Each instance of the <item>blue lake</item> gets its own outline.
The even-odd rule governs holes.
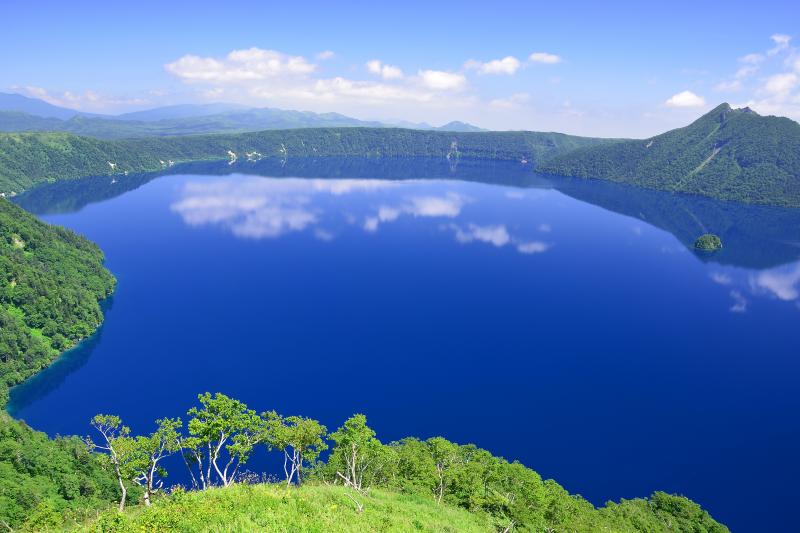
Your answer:
[[[800,211],[737,205],[599,183],[537,176],[519,165],[462,164],[461,168],[416,162],[390,165],[344,162],[289,163],[250,168],[198,167],[159,177],[101,178],[52,186],[18,198],[19,203],[49,222],[69,227],[100,244],[120,284],[106,306],[106,321],[99,333],[35,378],[12,390],[11,413],[49,434],[89,434],[88,420],[99,411],[119,414],[136,431],[149,431],[157,417],[184,415],[200,391],[219,391],[246,401],[252,408],[315,417],[333,429],[354,412],[364,412],[382,440],[440,435],[520,461],[596,504],[662,490],[686,494],[735,531],[777,531],[793,529],[796,484],[800,471]],[[721,234],[725,248],[716,255],[697,255],[690,243],[705,231]]]

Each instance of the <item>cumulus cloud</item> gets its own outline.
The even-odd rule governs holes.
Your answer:
[[[556,64],[562,62],[562,58],[557,55],[545,52],[533,52],[529,57],[529,61],[537,63],[546,64]]]
[[[704,98],[688,90],[676,94],[669,98],[665,103],[668,107],[682,108],[701,107],[705,105],[706,103]]]
[[[367,68],[370,73],[377,75],[387,80],[400,79],[404,77],[403,71],[398,67],[392,65],[384,64],[378,60],[371,60],[366,63]]]
[[[449,192],[444,195],[438,196],[415,196],[408,198],[401,206],[393,206],[381,205],[375,215],[366,218],[363,226],[366,231],[372,232],[377,231],[381,223],[396,221],[402,214],[418,217],[431,217],[454,218],[460,215],[463,205],[467,202],[467,198],[455,192]]]
[[[797,75],[793,73],[784,73],[771,76],[767,79],[763,90],[772,95],[785,96],[797,86],[799,80]]]
[[[514,75],[521,66],[521,62],[516,58],[512,56],[507,56],[501,59],[497,59],[486,62],[482,62],[474,60],[470,60],[465,63],[465,68],[475,70],[482,75]]]
[[[525,241],[512,236],[509,232],[505,225],[481,225],[470,223],[465,226],[461,226],[456,224],[450,224],[442,228],[451,230],[458,242],[463,244],[475,242],[487,243],[499,248],[508,245],[513,245],[518,252],[527,255],[541,253],[546,251],[551,247],[548,243],[537,241]]]
[[[419,70],[418,76],[423,86],[435,90],[442,90],[446,91],[453,90],[460,90],[464,88],[467,82],[465,76],[460,73],[435,70]]]
[[[334,58],[336,54],[333,51],[329,50],[324,50],[326,51],[319,52],[316,56],[317,60],[323,61],[328,60]]]
[[[177,200],[170,206],[171,210],[179,214],[186,224],[193,226],[215,225],[224,227],[236,236],[253,239],[274,238],[288,233],[301,231],[318,224],[323,212],[313,206],[313,195],[318,194],[340,195],[355,192],[370,192],[390,183],[377,180],[317,180],[252,178],[238,181],[224,180],[190,182],[184,185]],[[322,241],[334,238],[332,234],[323,229],[315,228],[314,236]]]
[[[781,300],[788,301],[792,301],[797,300],[800,295],[800,262],[787,268],[769,270],[761,272],[751,278],[750,282],[754,290],[760,290],[768,293]]]
[[[455,234],[457,242],[468,243],[475,241],[489,243],[497,247],[502,247],[510,242],[511,238],[505,226],[501,225],[480,226],[475,224],[469,224],[466,228],[462,228],[456,225],[451,226]]]
[[[165,70],[171,74],[185,81],[200,81],[220,83],[226,83],[267,79],[285,75],[308,75],[317,67],[302,56],[292,56],[273,50],[267,50],[254,47],[249,49],[233,50],[223,58],[202,57],[194,55],[185,55],[174,62],[165,65]]]

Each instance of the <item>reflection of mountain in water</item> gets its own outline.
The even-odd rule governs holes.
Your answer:
[[[712,255],[698,255],[702,260],[752,268],[768,268],[800,259],[800,210],[750,205],[717,201],[707,198],[650,190],[603,181],[541,176],[533,172],[529,166],[507,161],[479,161],[462,159],[456,162],[438,158],[377,159],[361,158],[292,158],[285,160],[267,158],[254,162],[241,162],[233,165],[217,162],[199,162],[180,165],[158,174],[90,178],[57,182],[32,190],[17,197],[15,201],[30,212],[41,214],[76,211],[91,203],[112,198],[134,189],[164,174],[186,174],[219,175],[238,173],[277,177],[327,178],[412,179],[451,179],[528,188],[554,188],[571,197],[635,218],[668,231],[690,249],[698,235],[709,232],[721,235],[724,249]]]
[[[694,251],[693,242],[703,233],[713,233],[722,237],[723,249],[712,254],[697,252],[697,256],[706,261],[750,268],[768,268],[796,261],[800,258],[800,209],[791,209],[718,201],[705,197],[657,191],[598,180],[586,180],[571,178],[551,178],[552,186],[563,193],[579,200],[622,214],[633,217],[670,232],[686,246]]]

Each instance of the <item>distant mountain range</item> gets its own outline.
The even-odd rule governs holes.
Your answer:
[[[443,158],[450,162],[465,158],[517,161],[541,173],[581,178],[593,178],[654,189],[702,195],[718,199],[800,208],[800,124],[786,118],[759,115],[747,108],[737,110],[724,103],[686,127],[641,140],[600,139],[539,132],[473,132],[468,124],[452,123],[433,131],[391,128],[331,113],[322,114],[268,109],[230,109],[196,106],[180,106],[145,112],[151,117],[173,117],[150,121],[135,120],[137,116],[113,119],[76,115],[68,119],[35,116],[18,111],[1,112],[9,127],[19,129],[26,123],[51,133],[0,133],[0,193],[19,193],[43,182],[87,176],[163,170],[176,162],[222,160],[254,162],[264,158],[341,157],[389,158],[416,157]],[[185,133],[216,133],[186,137]],[[59,132],[66,128],[82,136]],[[201,115],[210,111],[219,111],[212,115]]]
[[[486,131],[467,123],[455,121],[440,127],[434,127],[424,123],[364,121],[336,113],[319,113],[268,108],[255,108],[234,104],[220,103],[200,105],[191,104],[170,106],[112,116],[84,113],[52,105],[46,102],[16,94],[0,93],[0,131],[11,132],[64,132],[105,139],[114,139],[156,136],[169,136],[214,133],[231,133],[278,129],[325,127],[403,127],[413,129],[459,132]]]

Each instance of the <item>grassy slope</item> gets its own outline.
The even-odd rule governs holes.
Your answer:
[[[800,124],[786,118],[760,116],[746,110],[732,110],[728,104],[722,104],[687,127],[670,131],[650,139],[623,141],[601,146],[585,147],[556,157],[543,163],[539,171],[566,176],[603,179],[657,189],[704,195],[720,199],[796,207],[800,207]]]
[[[498,523],[482,512],[471,512],[445,504],[437,505],[432,497],[373,489],[368,496],[357,495],[349,489],[339,486],[305,484],[302,488],[287,489],[281,484],[239,485],[198,492],[178,493],[158,500],[153,506],[132,508],[122,515],[110,509],[99,517],[78,527],[80,531],[113,532],[165,531],[220,532],[277,531],[330,532],[348,532],[357,533],[369,531],[406,532],[413,531],[448,532],[499,532],[510,524]],[[596,510],[584,503],[561,513],[552,531],[639,533],[667,533],[691,531],[695,533],[727,533],[727,528],[715,522],[698,506],[683,498],[657,493],[650,499],[624,500]],[[365,506],[360,514],[350,496]]]
[[[282,484],[238,485],[226,489],[220,488],[199,492],[180,493],[159,501],[150,508],[135,508],[123,515],[108,511],[97,520],[82,527],[80,530],[110,532],[168,531],[215,532],[287,531],[308,532],[345,532],[360,533],[370,531],[403,532],[418,531],[441,532],[482,532],[493,531],[488,517],[448,506],[437,506],[432,498],[375,490],[365,497],[358,496],[357,500],[365,506],[365,511],[359,514],[353,501],[347,496],[351,491],[340,486],[307,486],[289,490]]]
[[[283,157],[284,151],[290,157],[323,156],[400,157],[445,157],[452,152],[454,142],[461,157],[511,160],[526,159],[536,161],[600,141],[596,139],[569,136],[555,133],[517,132],[486,132],[460,133],[380,128],[311,128],[291,130],[272,130],[252,133],[207,135],[181,137],[132,139],[123,141],[105,141],[63,133],[0,133],[0,193],[17,193],[41,183],[64,179],[128,172],[156,171],[162,168],[162,162],[229,159],[228,150],[235,152],[242,161],[248,152],[257,152],[265,157]]]

